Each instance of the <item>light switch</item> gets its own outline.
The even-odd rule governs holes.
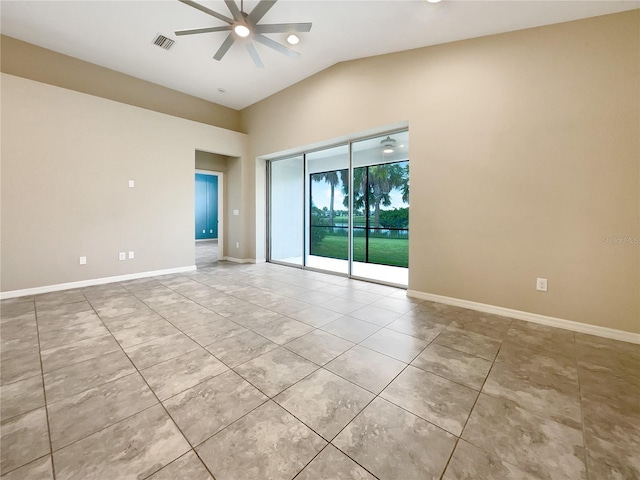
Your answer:
[[[128,254],[128,258],[130,259],[134,259],[134,251],[129,251]]]
[[[129,180],[128,182],[128,186],[131,188],[132,188],[136,185],[135,184],[134,180]]]
[[[124,252],[119,252],[119,260],[121,261],[126,260],[126,253]]]
[[[235,209],[233,211],[233,215],[236,216],[240,215],[239,214],[239,210]]]
[[[79,257],[79,264],[81,265],[85,265],[87,262],[87,258],[86,256],[83,256]]]

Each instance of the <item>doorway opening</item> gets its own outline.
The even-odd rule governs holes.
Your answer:
[[[195,251],[196,268],[200,269],[215,265],[222,257],[223,247],[222,243],[223,235],[223,173],[205,170],[196,169],[195,176],[195,230],[194,234],[196,243]]]

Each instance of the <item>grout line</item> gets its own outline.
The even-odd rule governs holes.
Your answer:
[[[40,362],[42,386],[45,412],[47,425],[51,462],[53,480],[56,480],[56,474],[53,451],[51,436],[51,429],[49,415],[49,406],[45,387],[44,376],[44,371],[42,359],[42,351],[40,343],[40,331],[37,312],[38,308],[36,301],[34,297],[34,311],[36,319],[36,325],[38,345],[38,351]]]

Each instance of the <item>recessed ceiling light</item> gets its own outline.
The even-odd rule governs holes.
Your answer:
[[[245,38],[249,36],[251,32],[249,28],[246,25],[242,24],[236,24],[234,27],[234,32],[240,37]]]
[[[291,45],[296,45],[298,44],[300,40],[298,36],[294,34],[290,34],[287,38],[287,42]]]

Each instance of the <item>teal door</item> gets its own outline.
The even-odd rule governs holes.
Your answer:
[[[195,239],[214,239],[218,238],[218,177],[213,175],[195,174]]]

